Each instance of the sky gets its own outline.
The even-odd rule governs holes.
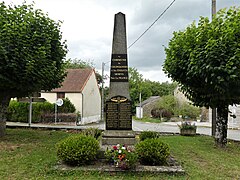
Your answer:
[[[109,74],[112,48],[112,44],[114,20],[114,15],[120,12],[124,13],[126,16],[127,42],[127,46],[131,45],[157,18],[169,5],[174,0],[35,0],[35,9],[42,9],[44,13],[48,13],[50,18],[56,21],[60,20],[63,21],[61,29],[63,35],[63,39],[67,41],[68,49],[67,58],[76,59],[92,62],[99,73],[102,73],[102,61],[106,64],[104,68],[106,74]],[[128,49],[128,61],[129,67],[135,67],[143,76],[143,78],[153,81],[163,82],[170,81],[161,69],[165,59],[164,47],[168,47],[168,41],[172,38],[173,32],[183,30],[194,21],[198,22],[200,16],[211,18],[211,0],[176,0],[166,12],[149,30],[141,39]],[[240,6],[240,0],[216,0],[217,11],[222,8],[228,8],[232,6]],[[4,0],[8,4],[21,4],[24,0]],[[32,3],[32,0],[26,0],[27,3]]]

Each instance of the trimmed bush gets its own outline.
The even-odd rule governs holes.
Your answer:
[[[32,121],[33,123],[40,122],[54,122],[55,118],[55,113],[54,115],[55,109],[55,104],[53,104],[49,102],[34,102],[32,105]],[[18,102],[14,100],[12,100],[9,105],[8,110],[7,120],[9,121],[18,122],[23,122],[27,123],[29,118],[29,103],[27,102]],[[58,119],[60,119],[60,121],[67,122],[75,122],[77,117],[76,118],[76,114],[73,114],[76,110],[74,105],[72,104],[68,98],[64,99],[63,98],[64,104],[60,107],[58,107]]]
[[[155,108],[151,110],[151,114],[153,118],[161,118],[159,119],[163,118],[170,119],[172,117],[173,113],[163,108]]]
[[[163,142],[159,139],[147,139],[143,141],[142,141],[135,146],[135,149],[138,155],[140,163],[146,165],[163,165],[167,163],[167,160],[170,154],[169,148],[168,144],[167,144]]]
[[[58,112],[57,119],[58,117],[57,122],[75,122],[77,118],[77,114],[73,113],[59,113]],[[41,122],[45,123],[54,122],[55,122],[55,114],[53,113],[50,114],[46,113],[48,114],[43,114],[41,117]]]
[[[29,117],[29,103],[27,102],[18,102],[14,100],[12,101],[11,101],[8,108],[8,112],[7,119],[8,121],[21,122],[26,122],[27,124]],[[32,104],[32,122],[40,122],[41,120],[41,116],[46,113],[54,112],[54,105],[48,102],[38,102]]]
[[[68,98],[64,98],[66,99],[63,99],[63,105],[59,107],[58,108],[58,112],[61,113],[74,113],[76,110],[75,106],[74,106]]]
[[[187,103],[185,103],[180,107],[179,111],[179,115],[182,115],[183,119],[189,119],[196,120],[197,116],[198,118],[201,112],[201,109],[200,108]]]
[[[57,149],[57,154],[58,158],[62,160],[64,162],[71,165],[80,165],[89,164],[96,159],[96,156],[100,147],[99,148],[99,143],[94,137],[90,136],[86,136],[82,134],[78,134],[76,135],[70,136],[65,139],[61,141],[56,145]]]
[[[88,129],[84,129],[81,133],[87,136],[91,136],[95,138],[95,139],[99,139],[101,137],[102,131],[100,129],[96,128],[86,128]]]
[[[158,133],[153,131],[144,131],[142,132],[141,132],[139,136],[140,140],[140,141],[144,141],[146,139],[151,139],[158,138]]]

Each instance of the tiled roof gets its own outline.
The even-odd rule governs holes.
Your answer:
[[[88,68],[84,69],[67,69],[67,75],[65,79],[60,88],[53,89],[51,92],[82,92],[82,91],[90,76],[93,72],[95,70]]]

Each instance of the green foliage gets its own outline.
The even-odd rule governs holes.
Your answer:
[[[29,103],[23,102],[18,102],[14,100],[10,102],[8,109],[8,114],[7,118],[9,121],[22,122],[26,122],[27,124],[29,117]],[[41,116],[44,114],[53,113],[54,111],[54,105],[48,102],[40,102],[36,103],[33,103],[32,106],[32,122],[40,122],[41,120]]]
[[[160,97],[168,95],[173,95],[174,91],[177,86],[177,83],[171,83],[165,82],[161,83],[153,81],[147,80],[145,80],[146,86],[151,90],[152,96],[160,96]]]
[[[162,96],[166,95],[173,94],[173,92],[176,87],[176,83],[170,83],[166,82],[166,83],[153,82],[149,80],[144,79],[142,74],[139,73],[136,68],[131,68],[130,66],[129,71],[129,78],[130,90],[130,94],[132,102],[132,111],[135,112],[135,107],[139,102],[139,96],[141,92],[141,101],[143,101],[147,99],[151,96]]]
[[[167,160],[170,154],[169,145],[161,141],[161,139],[147,139],[145,140],[140,142],[136,145],[135,149],[139,157],[140,162],[145,165],[163,165],[167,163]]]
[[[128,169],[135,168],[138,161],[138,156],[132,148],[128,146],[118,144],[118,145],[112,147],[112,149],[107,149],[105,152],[105,156],[108,161],[113,164],[117,167],[118,167],[124,170]]]
[[[198,117],[199,117],[201,109],[200,108],[187,103],[185,103],[179,107],[178,112],[179,115],[182,115],[182,118],[185,119],[191,119],[196,120],[197,118]]]
[[[143,141],[147,139],[154,139],[159,137],[159,134],[157,132],[153,131],[144,131],[140,133],[139,137],[140,141]]]
[[[163,118],[168,119],[166,120],[170,120],[173,115],[173,113],[163,108],[155,108],[151,110],[151,116],[154,118],[159,118],[161,120]]]
[[[87,136],[91,136],[95,138],[95,139],[99,139],[100,138],[102,134],[102,130],[101,130],[97,128],[86,128],[88,129],[84,129],[81,133]]]
[[[93,62],[81,60],[82,59],[78,59],[74,58],[76,59],[70,59],[66,60],[65,68],[66,67],[68,69],[77,69],[92,68],[93,66]]]
[[[64,63],[63,59],[66,57],[67,50],[65,41],[62,41],[62,36],[60,29],[61,22],[56,22],[51,19],[39,9],[34,10],[33,5],[27,5],[25,1],[22,5],[12,5],[6,6],[3,1],[0,5],[0,51],[0,95],[2,91],[6,91],[10,97],[21,97],[26,96],[32,92],[38,92],[41,90],[50,90],[59,87],[65,76]]]
[[[168,95],[166,96],[161,97],[161,99],[160,99],[158,104],[159,108],[164,109],[172,113],[173,115],[176,110],[178,106],[178,102],[176,98],[172,95]]]
[[[86,136],[81,134],[76,134],[78,135],[73,135],[66,138],[61,141],[56,145],[57,149],[57,157],[66,163],[72,165],[81,165],[88,164],[95,160],[96,158],[97,153],[100,147],[99,148],[99,143],[94,137],[90,136]]]
[[[54,104],[52,104],[48,102],[36,102],[32,104],[32,122],[50,122],[55,118],[54,109]],[[27,102],[19,102],[12,100],[14,101],[11,101],[8,107],[8,111],[7,116],[8,121],[21,122],[26,122],[27,124],[29,117],[29,103]],[[69,101],[71,100],[67,99],[63,99],[64,103],[61,107],[58,107],[59,116],[57,117],[63,121],[65,121],[65,119],[70,119],[75,121],[76,117],[76,115],[71,113],[75,112],[75,108],[73,104]]]
[[[197,128],[195,124],[193,124],[190,122],[184,121],[186,122],[183,122],[179,125],[178,125],[180,129],[192,129],[196,130],[196,128]]]
[[[58,108],[58,112],[61,113],[74,113],[76,110],[75,106],[71,102],[68,98],[64,98],[63,101],[63,105],[59,107]]]
[[[173,37],[170,41],[168,46],[165,50],[166,54],[166,59],[164,65],[164,70],[173,80],[178,82],[182,85],[181,89],[184,91],[186,96],[198,106],[217,107],[233,104],[240,104],[240,53],[239,42],[240,26],[239,22],[240,16],[240,8],[234,8],[234,7],[227,10],[220,10],[211,22],[208,18],[201,17],[197,25],[193,24],[185,29],[185,31],[175,32]]]
[[[28,122],[29,105],[29,103],[24,103],[26,102],[20,103],[16,101],[11,101],[8,108],[7,119],[9,121],[24,122]]]

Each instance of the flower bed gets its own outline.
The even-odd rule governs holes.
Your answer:
[[[105,155],[106,159],[111,163],[114,164],[115,167],[118,168],[125,170],[128,169],[133,169],[135,168],[138,161],[138,156],[132,148],[128,146],[118,144],[118,145],[112,147],[112,149],[108,149],[106,150]]]

